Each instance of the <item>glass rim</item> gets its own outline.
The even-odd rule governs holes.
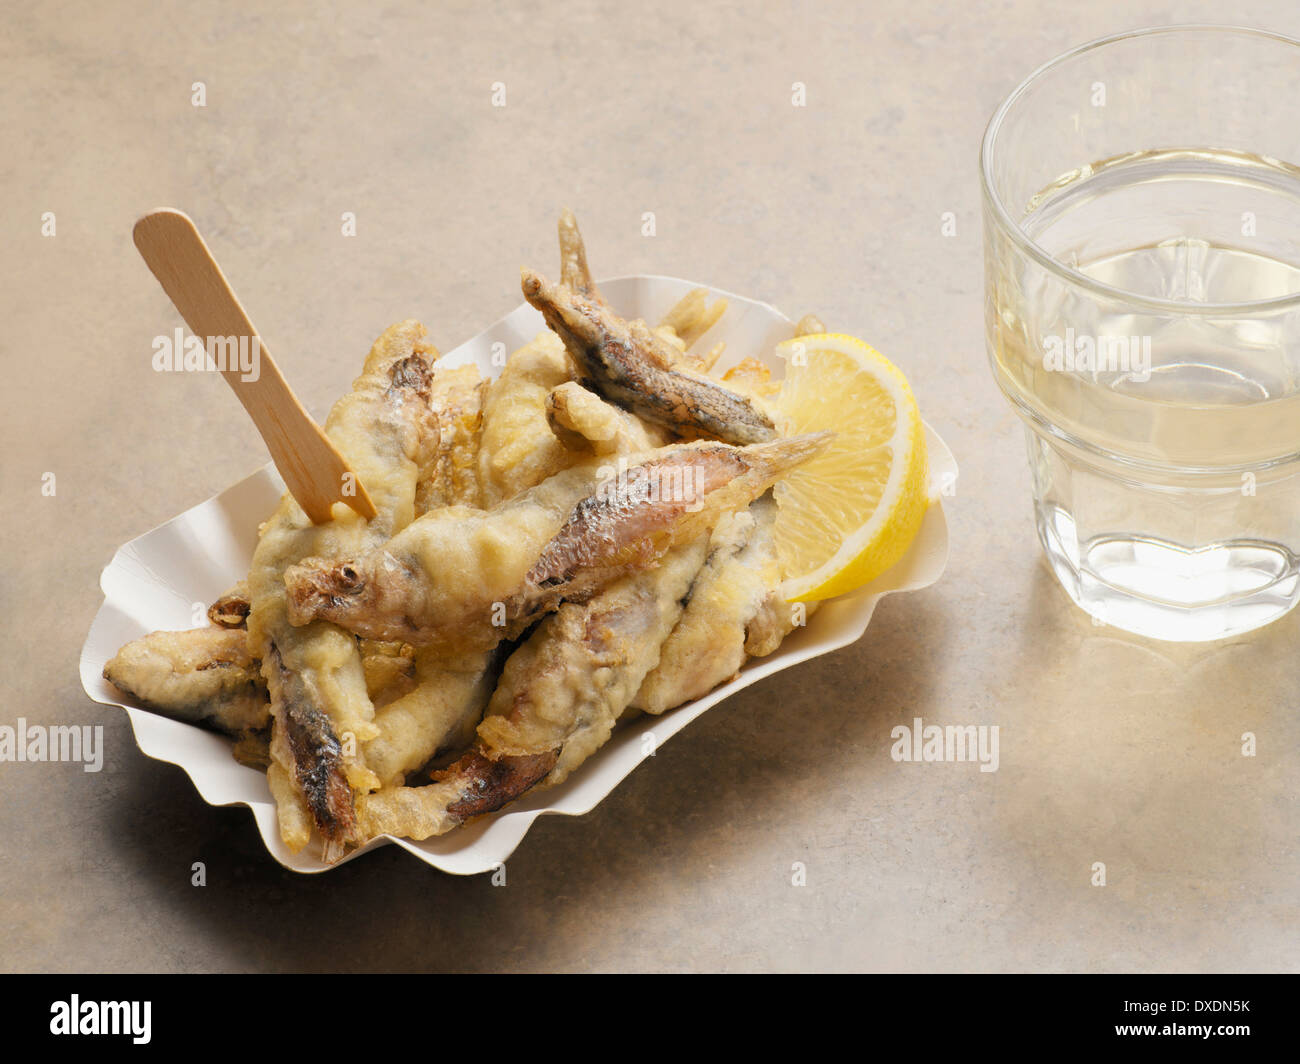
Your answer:
[[[979,161],[981,187],[984,203],[992,209],[995,219],[1019,249],[1047,270],[1074,285],[1106,298],[1144,309],[1187,316],[1239,317],[1290,309],[1300,309],[1300,292],[1261,300],[1221,303],[1196,303],[1142,295],[1099,281],[1057,259],[1032,239],[1012,216],[1003,200],[994,190],[991,166],[997,136],[1010,109],[1041,78],[1064,63],[1086,53],[1126,40],[1163,35],[1194,33],[1214,33],[1246,36],[1294,46],[1300,59],[1300,40],[1287,35],[1257,28],[1222,24],[1195,23],[1148,27],[1109,35],[1081,44],[1042,63],[1018,83],[996,108],[982,136]]]

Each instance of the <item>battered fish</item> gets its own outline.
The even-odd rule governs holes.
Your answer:
[[[366,762],[385,788],[402,784],[408,774],[423,766],[442,750],[463,750],[469,746],[493,690],[500,665],[492,651],[456,654],[429,647],[416,650],[414,688],[376,712],[375,721],[379,734],[365,745]]]
[[[561,600],[588,595],[626,569],[649,567],[673,546],[688,542],[711,528],[722,515],[745,505],[768,489],[778,477],[825,449],[832,433],[818,433],[742,448],[706,441],[663,448],[611,476],[609,469],[588,462],[563,472],[490,512],[454,508],[425,515],[382,547],[338,564],[313,558],[285,572],[290,621],[303,625],[323,617],[370,639],[399,639],[419,646],[441,640],[488,648],[558,605]]]
[[[575,382],[569,381],[554,388],[547,397],[545,407],[547,421],[553,433],[563,446],[576,454],[592,454],[604,456],[633,454],[666,445],[669,438],[667,432],[658,426],[648,425],[635,415],[606,402]]]
[[[706,539],[702,537],[671,552],[657,568],[622,577],[585,603],[566,603],[545,620],[509,659],[482,723],[474,749],[436,777],[437,782],[424,788],[390,788],[358,799],[358,820],[365,837],[388,834],[419,840],[448,832],[471,817],[497,810],[538,784],[557,785],[610,738],[615,723],[660,655],[660,647],[682,613],[682,601],[704,558]]]
[[[459,751],[468,747],[490,697],[500,664],[492,650],[459,654],[434,646],[414,648],[404,643],[373,643],[363,640],[363,645],[400,646],[403,659],[410,664],[410,674],[395,697],[376,707],[374,723],[378,734],[364,746],[365,762],[385,787],[403,784],[406,776],[444,750]],[[480,381],[476,366],[445,371],[435,367],[435,385],[430,405],[439,425],[438,453],[432,469],[421,477],[416,493],[416,515],[452,506],[476,505],[480,497],[479,470],[480,445],[486,429],[484,407],[490,381]],[[445,374],[453,385],[438,389],[438,377]]]
[[[477,505],[479,500],[478,465],[486,394],[491,382],[482,378],[477,366],[469,365],[452,368],[434,364],[428,405],[437,427],[435,446],[423,448],[430,456],[431,464],[420,470],[415,501],[415,516],[447,505],[462,504]]]
[[[574,464],[577,458],[553,433],[547,419],[547,399],[553,388],[572,379],[572,371],[562,345],[552,332],[544,332],[510,356],[499,377],[491,383],[484,403],[482,437],[478,454],[479,496],[475,503],[488,509]]]
[[[789,605],[777,593],[781,576],[772,535],[777,507],[770,495],[755,501],[750,508],[720,521],[711,538],[706,561],[692,585],[684,613],[666,641],[656,668],[647,676],[631,705],[657,715],[706,694],[718,685],[734,678],[747,658],[763,656],[774,651],[796,623],[807,616],[808,607]]]
[[[336,860],[354,835],[352,792],[378,786],[379,780],[366,768],[360,745],[377,734],[356,638],[325,621],[298,628],[289,623],[283,576],[286,567],[304,557],[344,557],[382,542],[413,519],[416,482],[421,469],[429,468],[438,433],[428,407],[431,383],[430,364],[438,355],[418,322],[408,321],[391,327],[376,341],[351,392],[334,404],[324,429],[367,488],[378,514],[370,523],[339,507],[332,521],[316,527],[289,494],[262,529],[248,578],[252,607],[248,619],[249,650],[259,659],[270,696],[273,719],[271,784],[278,797],[296,794],[296,803],[278,802],[282,838],[294,853],[307,844],[312,823],[322,837],[325,860]],[[349,737],[354,741],[345,748],[341,740]]]
[[[476,461],[463,458],[459,464],[477,465],[481,480],[476,491],[456,481],[435,493],[442,505],[474,504],[483,495],[498,502],[512,497],[594,452],[605,456],[648,450],[663,443],[666,435],[569,381],[567,359],[558,340],[549,332],[514,353],[487,395],[480,434],[465,438],[465,450],[482,445]],[[414,648],[414,673],[408,688],[375,714],[380,735],[365,746],[366,763],[387,787],[403,784],[405,777],[445,751],[465,751],[471,744],[501,668],[501,656],[493,650],[460,652],[435,645]],[[438,411],[441,431],[440,453],[456,431],[446,423],[436,394],[431,404]],[[558,408],[570,426],[562,442],[548,436],[557,426],[552,414]],[[417,511],[422,498],[435,497],[422,482],[417,491]],[[575,393],[572,410],[562,398],[557,408],[552,398]],[[410,646],[364,641],[373,646]],[[547,393],[547,384],[564,381]]]
[[[211,627],[179,632],[157,631],[127,644],[104,666],[103,675],[108,681],[137,700],[142,707],[171,718],[209,727],[234,737],[267,726],[270,710],[266,688],[260,676],[258,659],[249,652],[244,630]]]
[[[778,435],[771,417],[751,399],[730,390],[708,376],[681,366],[681,352],[655,334],[643,321],[624,322],[604,301],[590,278],[581,239],[570,211],[561,216],[562,283],[551,284],[533,270],[522,270],[522,290],[527,301],[542,313],[548,325],[561,339],[578,368],[581,383],[614,402],[676,432],[710,437],[741,446],[772,440]]]

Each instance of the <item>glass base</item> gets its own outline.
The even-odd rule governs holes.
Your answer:
[[[1247,632],[1281,618],[1300,601],[1300,560],[1280,544],[1250,540],[1229,541],[1195,549],[1146,536],[1112,533],[1079,543],[1073,517],[1061,507],[1041,501],[1035,508],[1038,534],[1054,574],[1075,603],[1101,623],[1154,639],[1184,642],[1212,641]]]

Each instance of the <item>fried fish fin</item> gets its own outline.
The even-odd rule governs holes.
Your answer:
[[[594,300],[604,301],[591,276],[587,261],[585,246],[574,214],[569,208],[563,208],[558,225],[558,230],[561,259],[561,282],[574,291]]]

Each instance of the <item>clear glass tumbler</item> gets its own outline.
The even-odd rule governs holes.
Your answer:
[[[1300,41],[1242,28],[1194,26],[1153,29],[1101,39],[1051,61],[1018,86],[993,115],[982,145],[987,344],[994,377],[1026,425],[1038,533],[1052,569],[1074,601],[1102,622],[1151,637],[1185,642],[1217,639],[1258,627],[1288,612],[1300,596],[1300,253]]]

